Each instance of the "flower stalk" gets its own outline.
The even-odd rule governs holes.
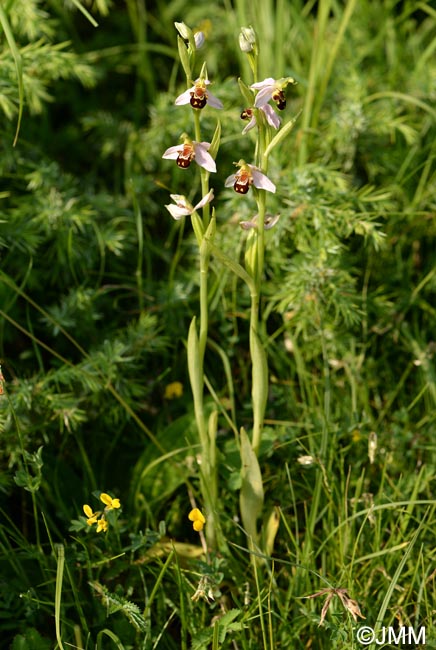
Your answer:
[[[199,165],[201,189],[203,198],[193,208],[182,195],[171,195],[176,204],[166,206],[175,219],[190,215],[199,250],[199,325],[197,331],[197,318],[193,318],[189,329],[187,349],[188,353],[188,371],[193,398],[195,419],[200,442],[201,452],[199,460],[200,488],[205,504],[208,522],[206,533],[207,544],[211,548],[216,547],[216,521],[215,514],[217,494],[216,445],[216,437],[217,419],[213,412],[207,421],[204,406],[205,381],[204,376],[204,361],[208,335],[209,322],[208,279],[211,250],[216,228],[215,213],[210,211],[210,203],[213,198],[213,191],[209,186],[209,174],[216,171],[215,157],[219,146],[220,128],[219,122],[211,143],[202,141],[201,120],[201,112],[208,104],[213,108],[222,109],[222,102],[210,92],[206,64],[202,66],[199,76],[194,83],[190,80],[196,49],[203,44],[204,38],[195,37],[191,29],[183,23],[176,23],[176,28],[180,35],[178,39],[179,54],[187,79],[187,89],[175,99],[176,106],[190,105],[193,117],[194,135],[195,139],[191,140],[184,133],[182,147],[169,147],[162,157],[176,159],[178,166],[186,169],[193,160]],[[201,207],[202,217],[197,212]]]
[[[261,82],[256,80],[258,49],[247,46],[247,33],[242,29],[240,39],[241,49],[247,53],[253,74],[253,83],[249,88],[240,80],[239,85],[244,98],[252,105],[241,113],[241,118],[250,121],[243,131],[244,135],[257,125],[257,133],[254,166],[239,164],[241,170],[251,172],[251,181],[255,188],[254,194],[257,206],[257,215],[250,221],[241,224],[244,229],[248,230],[245,253],[245,267],[252,280],[250,284],[250,319],[249,344],[252,369],[252,403],[253,423],[251,442],[241,429],[241,471],[242,485],[240,495],[240,508],[242,521],[248,537],[249,549],[254,550],[259,548],[260,537],[257,521],[263,507],[263,496],[262,476],[258,458],[262,437],[269,386],[268,358],[265,348],[265,334],[260,314],[265,252],[265,230],[278,219],[267,215],[266,210],[267,191],[275,193],[275,186],[267,177],[269,155],[272,150],[272,142],[279,136],[272,137],[272,129],[278,130],[282,122],[268,102],[273,101],[280,112],[286,107],[285,87],[294,81],[290,78],[276,80],[268,78]],[[238,178],[234,188],[237,192],[246,193],[245,187],[242,182],[245,178]],[[256,564],[254,555],[252,564]],[[273,544],[270,538],[269,547]]]

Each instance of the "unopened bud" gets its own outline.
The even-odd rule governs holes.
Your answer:
[[[197,50],[201,48],[203,45],[205,41],[205,36],[203,32],[201,31],[199,31],[194,34],[195,45]]]
[[[377,436],[376,432],[372,431],[369,433],[368,444],[368,455],[370,463],[373,464],[375,460],[375,457],[377,449]]]
[[[192,36],[192,31],[185,23],[181,22],[175,22],[174,24],[181,37],[185,40],[189,40]]]
[[[252,52],[256,43],[256,35],[252,27],[241,27],[239,38],[239,44],[241,51],[246,52]]]

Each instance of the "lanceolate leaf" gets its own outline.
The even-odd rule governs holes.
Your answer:
[[[262,510],[264,499],[264,495],[261,471],[257,457],[253,450],[249,439],[244,429],[241,428],[240,436],[241,448],[240,446],[242,484],[240,494],[240,507],[242,522],[247,535],[255,542],[258,540],[257,524],[257,520]]]
[[[241,93],[246,101],[247,107],[251,107],[254,103],[254,93],[239,77],[238,82]]]
[[[191,322],[188,335],[187,349],[188,363],[188,367],[192,390],[194,398],[194,402],[201,400],[202,394],[202,379],[199,361],[200,357],[199,350],[199,344],[196,326],[196,318],[194,317]]]
[[[284,125],[273,138],[265,151],[264,156],[265,161],[267,160],[270,154],[275,147],[284,140],[291,131],[300,115],[302,111],[299,111],[296,116]]]
[[[217,125],[212,139],[211,144],[208,150],[208,152],[215,160],[219,147],[220,143],[221,131],[221,124],[219,120],[217,120]]]

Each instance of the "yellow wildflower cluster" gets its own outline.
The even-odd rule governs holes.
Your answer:
[[[202,513],[198,508],[193,508],[190,512],[188,516],[189,520],[193,522],[193,529],[198,532],[202,531],[205,523],[206,523],[206,519]]]
[[[165,387],[164,398],[170,400],[178,398],[183,395],[183,385],[180,381],[176,381],[169,384]]]
[[[106,517],[106,513],[111,510],[120,508],[121,504],[119,498],[113,498],[109,495],[101,492],[100,499],[105,505],[104,511],[98,511],[94,512],[90,506],[86,504],[83,506],[83,510],[87,518],[87,524],[90,526],[97,524],[96,533],[108,531],[108,523]]]

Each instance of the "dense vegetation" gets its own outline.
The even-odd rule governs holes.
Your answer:
[[[426,629],[425,648],[436,647],[435,617],[436,317],[436,109],[436,14],[430,3],[392,0],[239,0],[204,3],[133,0],[8,0],[0,5],[1,212],[0,217],[0,616],[1,647],[17,650],[64,648],[173,649],[360,648],[357,632],[363,621],[378,633],[382,627]],[[239,47],[240,27],[253,26],[259,53],[257,79],[288,79],[282,133],[267,160],[276,193],[253,189],[243,197],[224,185],[236,161],[258,155],[275,131],[266,124],[243,135],[241,115],[252,92],[251,50]],[[209,179],[196,165],[184,170],[162,156],[191,126],[193,109],[173,103],[200,74],[203,62],[223,110],[201,109],[201,129],[218,166],[210,181],[216,199],[203,212],[203,225],[188,216],[175,221],[166,208],[173,192],[196,204]],[[250,267],[251,244],[261,229],[238,224],[252,219],[267,194],[267,214],[281,217],[264,235],[265,257]],[[243,268],[261,285],[259,323],[253,315],[253,292]],[[192,323],[204,323],[204,303],[208,312],[207,335],[197,341]],[[182,23],[205,36],[205,44],[195,52],[191,31],[184,35]],[[198,506],[207,516],[194,530],[187,513]],[[216,231],[211,248],[201,248],[216,211]],[[250,438],[255,419],[261,423],[259,447]],[[186,75],[186,52],[196,59],[191,80]],[[198,269],[206,262],[208,285]],[[265,412],[256,397],[266,394]]]

